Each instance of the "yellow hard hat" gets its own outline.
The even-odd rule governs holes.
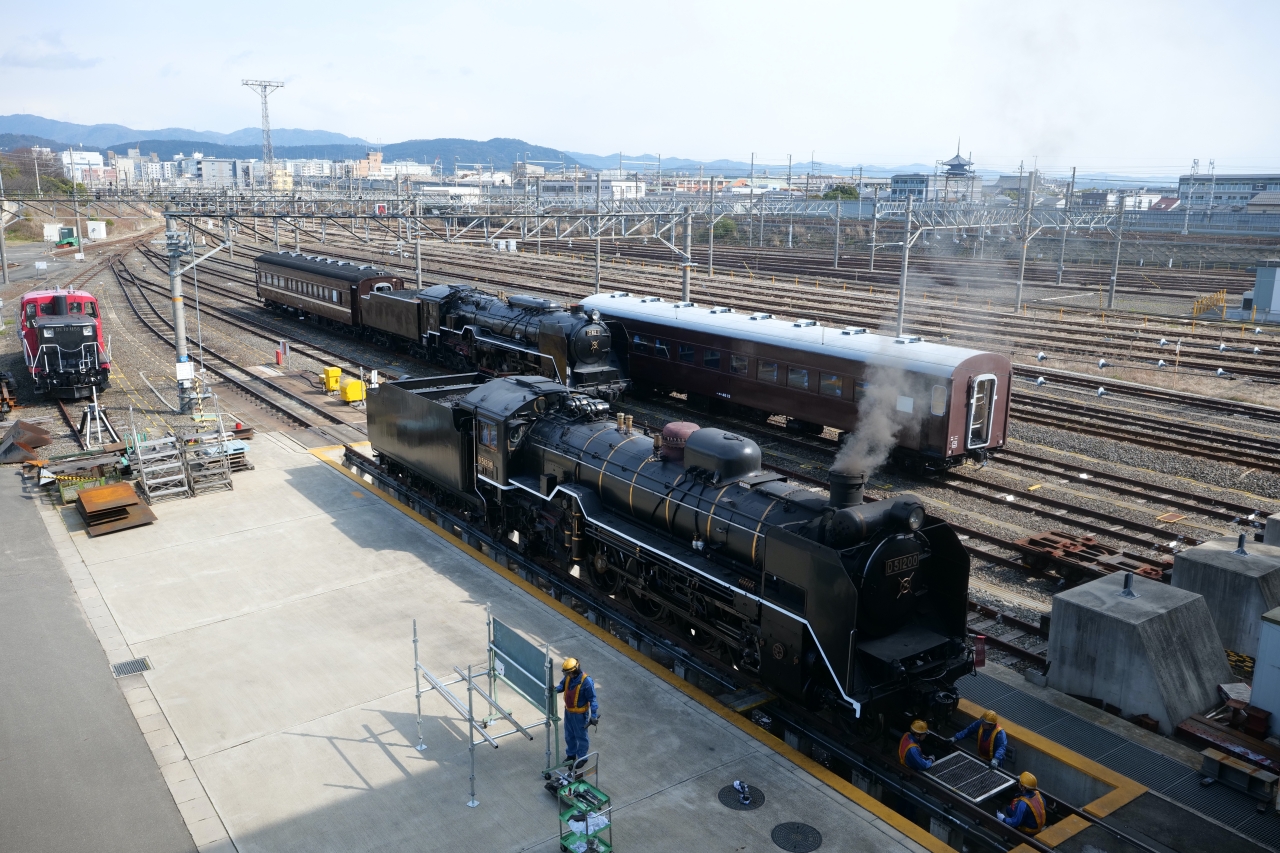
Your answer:
[[[928,732],[928,725],[922,720],[917,719],[912,723],[911,728],[912,732],[919,734],[924,734]]]
[[[991,710],[988,710],[983,713],[981,718],[983,722],[994,724],[998,723],[998,718],[997,713]]]
[[[562,667],[562,672],[571,672],[576,671],[579,667],[579,663],[577,659],[572,657],[569,657],[564,660]]]
[[[1024,771],[1019,775],[1019,783],[1024,787],[1030,789],[1037,788],[1037,779],[1032,773]]]

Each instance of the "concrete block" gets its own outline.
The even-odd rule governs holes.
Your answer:
[[[1120,708],[1125,716],[1145,713],[1159,721],[1161,733],[1168,734],[1185,718],[1218,704],[1216,685],[1234,680],[1203,596],[1140,577],[1133,577],[1134,599],[1121,595],[1124,579],[1119,572],[1054,596],[1050,636],[1048,686],[1063,693],[1095,698]]]
[[[1269,732],[1273,734],[1280,733],[1280,607],[1264,614],[1261,620],[1259,645],[1255,661],[1250,704],[1271,712]]]
[[[1235,554],[1239,540],[1235,537],[1220,537],[1188,549],[1175,556],[1172,583],[1174,587],[1203,595],[1224,648],[1253,657],[1257,655],[1260,621],[1263,614],[1280,606],[1280,546],[1246,542],[1247,555]]]
[[[1269,517],[1266,521],[1264,532],[1264,544],[1271,546],[1280,547],[1280,514],[1276,514]]]

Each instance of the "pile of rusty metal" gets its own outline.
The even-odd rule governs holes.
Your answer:
[[[16,396],[12,374],[0,370],[0,421],[4,421],[16,404]]]
[[[1101,544],[1092,536],[1079,536],[1058,531],[1049,531],[1013,541],[1023,556],[1023,562],[1029,568],[1039,571],[1051,570],[1072,585],[1088,578],[1094,578],[1120,571],[1128,571],[1157,581],[1170,582],[1173,560],[1171,556],[1158,561],[1120,551]]]
[[[53,437],[48,430],[29,421],[16,420],[0,439],[0,464],[26,462],[37,458],[36,449],[53,443]]]
[[[85,523],[88,535],[92,537],[156,522],[156,515],[142,500],[130,482],[116,482],[79,490],[76,497],[77,510]]]

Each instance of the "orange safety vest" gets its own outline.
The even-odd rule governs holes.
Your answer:
[[[1026,803],[1036,823],[1035,829],[1019,825],[1018,829],[1029,835],[1035,835],[1044,828],[1046,821],[1046,809],[1044,801],[1039,791],[1034,791],[1028,796],[1021,796],[1013,800],[1015,804],[1020,801]]]
[[[899,763],[905,766],[907,763],[907,756],[912,749],[920,750],[920,745],[912,739],[911,731],[903,734],[898,750]]]
[[[586,713],[589,709],[587,705],[578,705],[582,687],[589,676],[584,672],[575,685],[571,686],[566,682],[564,694],[565,698],[565,711],[571,713]]]
[[[990,762],[994,755],[996,737],[999,732],[1004,731],[998,724],[993,726],[988,726],[984,725],[979,727],[977,740],[978,744],[978,752],[981,758]]]

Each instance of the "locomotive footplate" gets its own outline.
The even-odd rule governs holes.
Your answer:
[[[886,637],[857,643],[857,650],[886,664],[891,664],[896,661],[906,662],[918,656],[925,655],[935,650],[946,646],[948,639],[924,627],[913,624],[904,627]]]

